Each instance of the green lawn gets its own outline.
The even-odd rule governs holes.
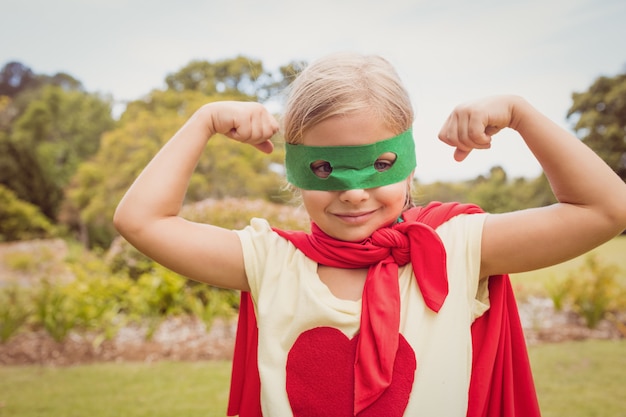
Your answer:
[[[109,363],[62,368],[33,366],[13,367],[0,367],[0,417],[188,417],[222,417],[226,415],[226,404],[230,371],[230,362],[161,362],[152,364],[134,363],[115,364]]]
[[[550,344],[530,347],[529,351],[538,395],[543,417],[626,417],[626,340],[614,341],[589,340],[559,344]]]
[[[101,364],[59,368],[33,366],[15,367],[0,367],[0,417],[162,417],[200,417],[225,416],[230,368],[230,362],[163,362],[152,364]],[[622,417],[626,415],[626,398],[624,391],[626,380],[626,341],[591,341],[533,346],[529,349],[543,416],[594,417]]]

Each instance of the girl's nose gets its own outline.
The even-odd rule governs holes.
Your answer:
[[[340,201],[353,204],[357,204],[367,200],[369,197],[369,192],[365,189],[351,189],[349,190],[345,190],[340,192]]]

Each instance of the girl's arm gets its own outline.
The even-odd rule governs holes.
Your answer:
[[[600,158],[578,139],[554,123],[521,98],[516,96],[497,96],[466,105],[457,107],[445,123],[439,135],[440,139],[456,148],[455,159],[462,161],[473,148],[484,149],[490,146],[491,136],[503,128],[510,127],[518,132],[543,168],[558,202],[551,206],[517,211],[509,213],[489,215],[484,226],[482,242],[481,276],[526,271],[553,265],[580,255],[609,240],[626,229],[626,185]]]
[[[120,234],[139,250],[159,263],[191,279],[226,288],[249,290],[244,268],[242,251],[239,240],[235,232],[210,225],[191,222],[181,218],[178,214],[182,206],[189,180],[208,141],[214,134],[220,133],[240,142],[248,143],[269,154],[273,148],[269,140],[278,130],[278,124],[263,106],[257,103],[229,102],[216,102],[201,107],[155,156],[132,185],[119,204],[114,216],[114,224]]]

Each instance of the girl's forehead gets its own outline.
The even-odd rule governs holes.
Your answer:
[[[322,121],[308,129],[303,135],[302,140],[302,144],[309,146],[351,146],[368,145],[394,136],[401,132],[395,132],[385,124],[381,122],[369,112],[360,112],[343,115],[335,116]]]

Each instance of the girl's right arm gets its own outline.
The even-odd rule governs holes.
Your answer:
[[[212,136],[219,133],[241,142],[250,144],[267,153],[273,150],[272,144],[269,140],[278,130],[278,123],[265,107],[257,103],[243,102],[214,102],[201,107],[155,156],[128,190],[116,209],[113,223],[121,235],[140,251],[162,265],[191,279],[220,287],[248,291],[249,287],[246,278],[241,245],[235,232],[212,225],[191,222],[179,217],[189,180],[207,143]]]

